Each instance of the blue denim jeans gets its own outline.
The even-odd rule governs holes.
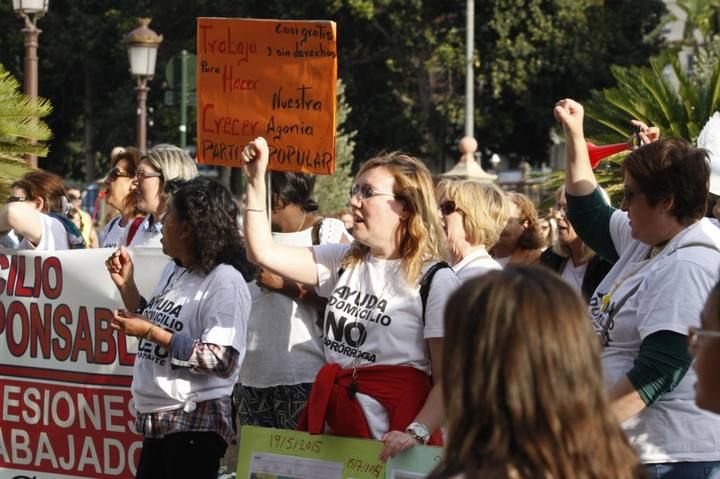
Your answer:
[[[669,463],[647,464],[645,466],[649,479],[712,479],[720,476],[720,461],[712,462],[683,462]]]

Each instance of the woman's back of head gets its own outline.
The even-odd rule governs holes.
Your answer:
[[[489,470],[508,474],[512,471],[520,478],[636,478],[637,460],[611,411],[602,385],[598,341],[592,330],[583,301],[554,273],[532,266],[511,266],[504,270],[494,271],[466,283],[449,299],[445,322],[445,340],[443,364],[443,390],[449,434],[444,462],[432,477],[449,477],[463,472],[467,477],[485,477]]]
[[[239,209],[230,191],[224,185],[201,176],[188,181],[174,180],[170,183],[172,194],[171,204],[180,219],[188,222],[191,231],[192,261],[193,268],[207,274],[216,266],[223,263],[231,265],[241,272],[247,281],[253,280],[256,269],[247,259],[240,235],[237,220]]]

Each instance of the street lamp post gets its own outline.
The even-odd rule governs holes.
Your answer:
[[[146,18],[140,18],[138,27],[127,35],[129,61],[131,74],[136,78],[137,85],[135,89],[137,93],[137,146],[140,152],[144,154],[147,149],[147,94],[149,90],[147,83],[154,75],[158,47],[162,41],[162,37],[148,27],[152,19]]]
[[[25,26],[22,30],[24,37],[25,54],[24,63],[24,93],[28,96],[34,98],[38,97],[38,57],[37,52],[39,35],[41,31],[36,24],[38,18],[47,12],[49,0],[13,0],[13,9],[24,20]],[[37,156],[33,155],[26,155],[26,161],[34,167],[37,167]]]

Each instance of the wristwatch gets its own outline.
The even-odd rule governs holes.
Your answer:
[[[427,444],[430,437],[430,433],[426,425],[419,422],[413,422],[407,427],[406,432],[416,439],[422,444]]]

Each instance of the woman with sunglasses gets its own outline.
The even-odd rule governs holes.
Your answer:
[[[9,233],[11,238],[18,238],[17,249],[60,250],[84,248],[85,244],[79,230],[66,215],[71,207],[65,197],[65,191],[63,180],[54,174],[43,171],[34,171],[25,174],[22,178],[11,185],[12,194],[4,207],[0,208],[0,233]]]
[[[589,308],[594,327],[603,341],[602,361],[606,384],[614,411],[652,478],[706,478],[720,472],[720,418],[700,410],[695,403],[695,377],[687,347],[688,327],[696,327],[706,298],[717,281],[720,268],[720,231],[704,218],[708,193],[709,171],[706,152],[695,148],[682,139],[665,139],[646,144],[630,153],[623,162],[625,196],[618,211],[603,201],[588,156],[583,130],[583,107],[567,98],[556,103],[554,114],[563,125],[567,142],[566,187],[568,218],[582,240],[602,256],[615,264],[593,294]]]
[[[353,212],[355,241],[350,245],[323,245],[312,247],[293,247],[273,241],[265,207],[266,187],[264,178],[269,158],[268,144],[260,137],[243,149],[247,179],[247,206],[245,210],[245,235],[251,259],[264,268],[296,281],[315,286],[319,295],[329,297],[323,324],[325,365],[318,373],[299,427],[317,434],[326,431],[326,424],[332,434],[380,439],[386,443],[381,455],[382,461],[417,443],[441,443],[440,426],[443,416],[440,364],[443,346],[442,316],[447,299],[459,282],[449,267],[437,269],[436,265],[443,256],[444,245],[429,171],[422,163],[407,155],[392,153],[373,158],[362,165],[351,190],[350,203]],[[428,289],[426,303],[419,284],[427,271],[435,271],[434,279],[427,278]]]
[[[104,248],[114,248],[131,243],[132,238],[142,222],[141,211],[136,208],[133,182],[140,159],[138,150],[134,148],[126,148],[112,158],[112,167],[105,180],[105,192],[104,200],[106,204],[116,210],[120,214],[108,222],[100,235],[100,245]]]
[[[442,217],[442,224],[446,233],[452,268],[461,281],[495,270],[503,267],[489,255],[488,251],[497,241],[508,219],[509,207],[505,194],[494,184],[468,180],[455,181],[451,180],[443,180],[435,189],[440,194],[439,207]]]
[[[136,208],[148,214],[131,241],[129,246],[140,246],[161,247],[160,241],[162,225],[161,220],[167,206],[168,195],[164,190],[165,185],[172,179],[190,180],[199,174],[195,162],[184,149],[170,144],[159,144],[150,149],[147,154],[143,156],[137,168],[134,181]]]

